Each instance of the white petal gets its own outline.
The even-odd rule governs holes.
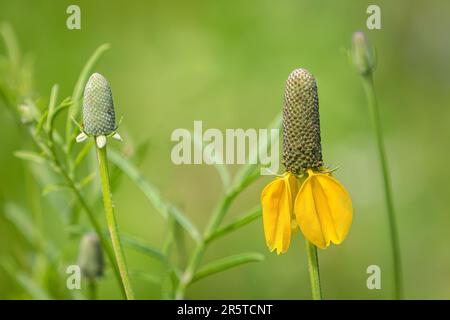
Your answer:
[[[112,137],[113,138],[119,141],[123,141],[122,137],[119,135],[120,134],[116,132]]]
[[[97,147],[101,149],[102,148],[106,145],[106,136],[102,135],[96,137],[96,141]]]
[[[81,132],[76,138],[76,142],[79,143],[84,141],[89,137],[83,132]]]

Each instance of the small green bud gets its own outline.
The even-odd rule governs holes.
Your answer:
[[[376,58],[373,46],[371,44],[365,34],[361,31],[358,31],[353,34],[352,38],[351,57],[354,65],[356,69],[361,75],[365,75],[374,71],[376,63]]]
[[[89,79],[85,87],[83,101],[83,116],[84,132],[89,135],[98,136],[102,135],[106,136],[116,130],[115,114],[113,100],[110,86],[105,77],[98,73],[93,73]]]
[[[316,81],[313,75],[305,69],[295,69],[289,76],[286,82],[283,112],[283,162],[287,171],[295,174],[299,174],[309,169],[317,169],[323,165],[321,144],[319,110],[319,104]]]
[[[21,120],[22,123],[24,124],[28,124],[32,122],[34,120],[35,116],[32,109],[29,105],[25,104],[22,104],[18,106],[18,110]]]
[[[78,259],[78,264],[81,270],[82,275],[91,281],[97,279],[103,275],[104,265],[104,261],[102,248],[98,236],[94,233],[88,233],[83,236],[80,243]]]

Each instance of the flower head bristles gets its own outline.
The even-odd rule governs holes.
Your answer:
[[[283,162],[287,171],[296,174],[304,173],[307,169],[317,169],[323,166],[320,131],[320,123],[318,105],[317,85],[313,75],[304,69],[295,69],[289,76],[286,82],[286,86],[284,99],[283,116]]]
[[[283,155],[286,172],[283,177],[277,178],[264,188],[262,195],[263,220],[266,241],[270,251],[275,251],[279,254],[288,251],[292,232],[299,228],[307,240],[316,246],[323,249],[328,247],[330,243],[339,244],[344,240],[349,230],[352,219],[352,206],[350,197],[342,185],[332,176],[330,171],[323,164],[322,156],[317,86],[314,76],[305,69],[297,69],[292,72],[286,82],[283,113]]]
[[[85,87],[83,101],[82,113],[83,115],[83,131],[77,136],[76,141],[79,142],[83,141],[89,136],[95,137],[98,148],[101,148],[106,145],[106,137],[111,136],[115,139],[122,141],[122,139],[116,131],[117,130],[114,106],[110,85],[105,77],[98,73],[93,73],[89,79]]]

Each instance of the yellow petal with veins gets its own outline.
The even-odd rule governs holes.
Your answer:
[[[306,239],[318,247],[325,249],[330,243],[339,244],[344,240],[351,226],[353,212],[351,199],[348,193],[342,185],[334,178],[330,174],[314,173],[310,169],[308,172],[309,176],[302,185],[298,193],[295,201],[294,210],[297,221]]]
[[[296,177],[289,173],[282,178],[278,178],[267,185],[263,191],[261,197],[263,216],[264,233],[267,245],[271,251],[277,250],[277,254],[286,252],[289,248],[291,235],[291,223],[293,211],[293,201],[297,192],[298,188]]]

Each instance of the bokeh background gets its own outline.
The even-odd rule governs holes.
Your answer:
[[[324,294],[327,299],[388,299],[392,297],[392,271],[387,219],[379,166],[368,110],[360,81],[347,57],[352,32],[365,30],[377,49],[378,63],[375,79],[392,178],[404,269],[405,297],[415,299],[450,299],[450,223],[448,149],[450,134],[450,41],[450,3],[439,1],[279,1],[259,0],[237,1],[1,1],[0,20],[9,22],[17,34],[21,47],[34,61],[36,90],[45,102],[54,83],[60,84],[60,97],[68,97],[87,58],[101,43],[111,43],[111,48],[94,68],[110,79],[117,111],[123,118],[121,130],[126,138],[124,144],[112,143],[118,149],[148,141],[148,151],[140,166],[144,176],[158,187],[166,198],[180,206],[202,230],[222,191],[219,177],[211,166],[203,165],[173,165],[170,159],[171,133],[176,128],[192,129],[194,120],[203,120],[204,128],[264,128],[281,109],[285,79],[294,68],[306,67],[318,78],[324,159],[328,165],[341,167],[336,174],[352,195],[355,212],[353,225],[346,242],[319,253]],[[266,251],[261,220],[221,239],[208,249],[205,261],[244,251],[255,251],[265,254],[265,261],[241,266],[195,283],[187,292],[187,298],[306,299],[310,296],[304,241],[300,233],[295,235],[289,253],[279,256]],[[0,107],[0,203],[17,203],[32,211],[37,186],[24,163],[13,156],[14,151],[23,148],[24,137],[5,109]],[[136,186],[124,177],[114,196],[121,230],[160,248],[167,226]],[[43,281],[36,270],[29,270],[27,244],[0,211],[0,261],[16,259],[23,271]],[[61,213],[39,196],[46,238],[61,246],[66,260],[76,262],[78,242],[67,238],[61,222]],[[258,203],[260,191],[270,178],[264,177],[240,196],[227,217],[227,222]],[[31,298],[19,281],[0,268],[0,299]],[[127,248],[130,269],[158,275],[162,264]],[[160,297],[160,287],[135,277],[132,281],[139,299],[156,299]],[[370,3],[381,6],[382,30],[366,31],[366,8]],[[67,30],[66,25],[66,7],[77,3],[81,9],[81,30]],[[374,263],[382,269],[382,290],[368,290],[366,268]],[[110,271],[99,287],[101,298],[121,298]],[[234,173],[238,166],[228,166]]]

